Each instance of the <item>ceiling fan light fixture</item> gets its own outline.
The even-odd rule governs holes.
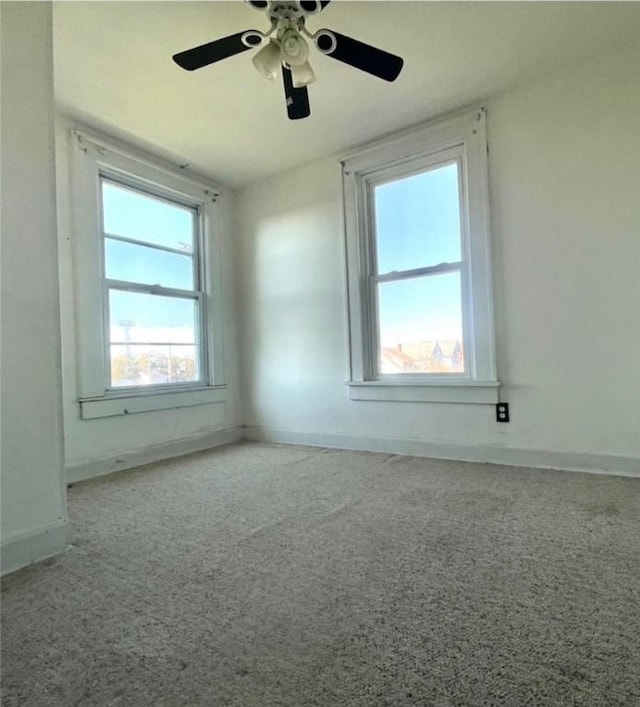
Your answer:
[[[284,88],[288,118],[295,120],[308,117],[310,113],[307,86],[317,80],[309,61],[309,40],[318,52],[351,67],[391,83],[397,79],[403,67],[404,61],[401,57],[337,32],[325,28],[312,33],[305,27],[308,17],[324,10],[331,0],[245,0],[253,7],[266,13],[271,27],[265,32],[254,29],[238,32],[174,54],[172,58],[178,66],[188,71],[193,71],[252,49],[257,48],[252,60],[256,69],[263,77],[274,81],[281,75]]]
[[[270,80],[276,80],[279,75],[281,64],[281,53],[280,48],[274,40],[270,40],[268,44],[258,51],[253,57],[252,62],[257,71],[264,77]]]
[[[308,61],[299,66],[291,66],[292,81],[294,88],[300,88],[308,85],[316,81],[316,77],[310,63]]]

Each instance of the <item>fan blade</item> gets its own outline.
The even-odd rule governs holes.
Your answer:
[[[333,51],[326,53],[330,57],[390,82],[394,81],[401,72],[404,62],[402,58],[329,29],[336,39],[336,45]],[[321,45],[325,37],[320,36],[318,45],[321,50],[328,48]]]
[[[310,115],[310,109],[308,95],[307,87],[295,88],[293,85],[291,70],[283,66],[282,71],[288,118],[295,120],[305,118]]]
[[[253,48],[244,44],[242,37],[247,33],[245,31],[219,39],[197,47],[173,55],[173,59],[181,68],[191,71],[205,66],[248,50]],[[251,32],[259,33],[254,30],[248,30]]]

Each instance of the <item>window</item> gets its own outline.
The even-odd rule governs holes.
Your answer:
[[[351,360],[350,397],[356,400],[375,400],[496,403],[498,384],[495,371],[488,220],[487,153],[484,109],[480,109],[446,121],[434,123],[367,148],[343,161],[343,180],[348,269]]]
[[[107,357],[109,361],[109,390],[133,387],[202,383],[206,378],[206,367],[202,349],[203,330],[201,325],[204,294],[200,288],[199,259],[199,212],[197,207],[170,201],[124,185],[104,174],[100,178],[102,205],[102,235],[103,239],[106,322],[105,340],[108,344]]]
[[[179,175],[73,131],[72,188],[75,256],[78,288],[77,327],[81,413],[84,419],[213,402],[224,399],[222,354],[220,261],[217,231],[219,193]]]

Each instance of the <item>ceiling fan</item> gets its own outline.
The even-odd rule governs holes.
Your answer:
[[[256,69],[267,79],[274,81],[281,72],[284,88],[288,117],[293,120],[308,117],[310,113],[307,85],[315,81],[316,77],[309,61],[309,46],[305,37],[311,41],[319,52],[367,73],[390,82],[397,78],[403,66],[402,58],[329,29],[321,29],[312,34],[306,27],[307,18],[322,11],[331,0],[246,0],[255,8],[266,12],[271,25],[267,33],[252,29],[234,34],[175,54],[172,59],[185,70],[192,71],[266,43],[254,56],[252,61]]]

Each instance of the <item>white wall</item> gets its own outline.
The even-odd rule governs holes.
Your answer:
[[[82,295],[75,283],[72,242],[73,236],[69,181],[70,148],[69,141],[71,123],[58,116],[56,131],[60,273],[65,440],[67,480],[73,481],[234,441],[240,437],[239,397],[236,358],[232,271],[231,267],[233,191],[220,188],[223,277],[223,289],[225,293],[223,333],[225,349],[225,369],[228,387],[225,402],[96,419],[81,419],[78,398],[76,327],[76,308],[82,307]],[[132,153],[167,168],[172,168],[160,159],[133,149]]]
[[[2,420],[2,572],[8,571],[63,549],[65,540],[66,506],[63,478],[60,354],[54,178],[53,88],[51,38],[51,7],[49,3],[17,3],[1,2],[0,7],[1,29],[1,181],[2,370],[1,388]]]
[[[488,108],[498,362],[503,398],[511,404],[511,423],[497,424],[493,406],[349,402],[346,387],[348,360],[343,238],[341,232],[339,167],[335,157],[245,188],[239,193],[237,209],[241,247],[237,268],[241,322],[240,344],[244,390],[244,419],[249,437],[523,464],[640,472],[640,290],[637,283],[640,270],[640,53],[637,49],[608,56],[484,102]]]

